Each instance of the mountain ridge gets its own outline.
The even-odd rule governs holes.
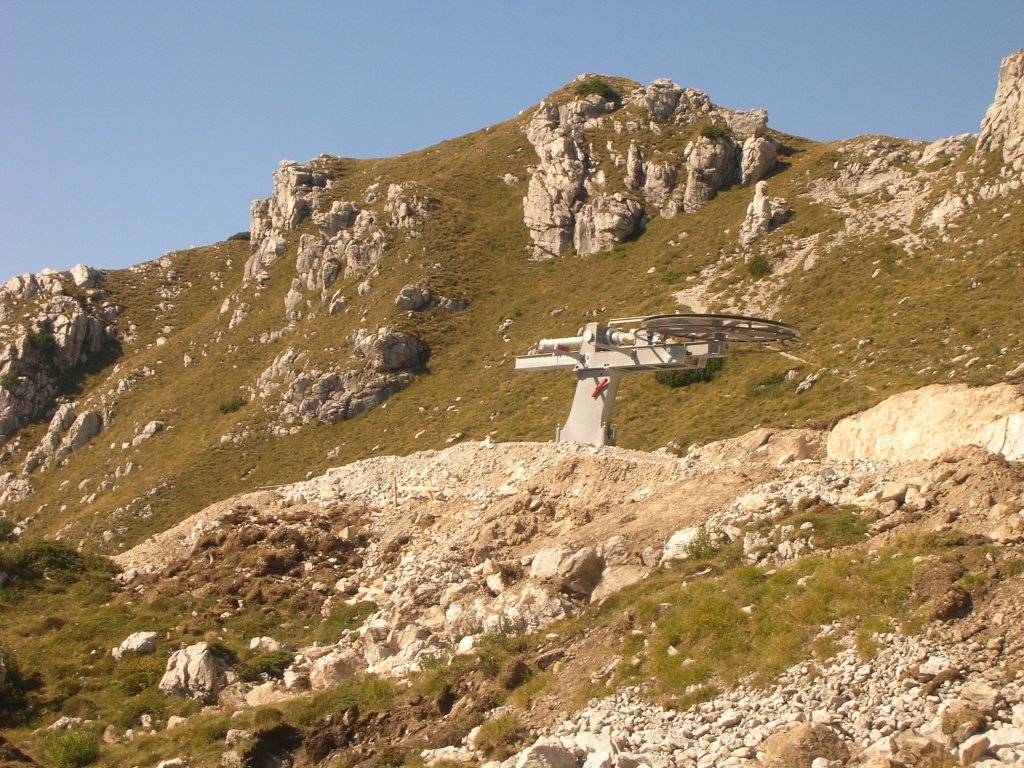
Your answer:
[[[980,134],[925,143],[877,136],[820,144],[770,130],[764,110],[736,112],[714,105],[704,93],[660,79],[649,85],[585,74],[509,121],[399,157],[362,161],[321,155],[307,163],[281,162],[269,198],[253,202],[250,236],[164,256],[124,271],[75,270],[14,277],[1,289],[0,424],[4,437],[0,499],[11,548],[46,540],[114,558],[125,566],[102,636],[149,621],[182,646],[170,659],[102,663],[100,673],[118,680],[139,664],[138,688],[126,697],[166,723],[172,709],[192,718],[196,709],[161,694],[158,678],[199,658],[184,654],[189,639],[222,644],[237,658],[243,633],[327,616],[333,645],[322,664],[304,632],[287,629],[306,659],[289,666],[296,681],[316,669],[331,691],[370,670],[412,674],[468,637],[487,644],[496,629],[538,630],[556,617],[570,622],[604,578],[609,595],[644,574],[652,580],[630,592],[642,604],[663,587],[660,566],[675,531],[690,531],[672,545],[731,585],[736,562],[763,547],[789,569],[812,568],[794,555],[816,557],[798,525],[849,526],[881,541],[913,541],[923,559],[976,563],[983,535],[997,543],[1001,574],[986,581],[992,591],[1013,590],[1021,497],[1012,490],[1019,456],[1004,453],[1010,468],[951,444],[950,476],[937,453],[925,470],[873,455],[838,469],[822,456],[826,430],[853,413],[924,385],[1020,382],[1024,345],[1016,320],[1024,234],[1014,216],[1021,199],[1021,51],[1007,58]],[[512,373],[512,360],[545,336],[569,335],[587,320],[691,310],[764,314],[798,324],[809,344],[791,356],[733,355],[711,381],[675,388],[645,376],[622,388],[616,419],[624,448],[663,451],[618,469],[593,469],[616,452],[528,444],[547,439],[569,406],[568,378]],[[424,562],[452,562],[467,597],[450,596],[465,633],[437,638],[448,617],[410,620],[390,600],[392,582],[434,601],[434,575],[400,571],[402,550],[450,526],[466,525],[444,553],[415,549]],[[684,478],[702,513],[673,518],[655,531],[628,519],[630,505],[654,504],[630,476],[648,464],[709,469],[706,481]],[[125,555],[215,503],[239,530],[197,527],[181,558],[143,574]],[[484,489],[472,466],[504,451],[577,457],[536,470],[536,488]],[[44,675],[47,706],[129,726],[92,672],[87,692],[63,690],[76,665]],[[476,669],[446,683],[475,726],[510,713],[490,706],[505,698]],[[362,497],[326,477],[358,460],[395,465]],[[647,654],[616,686],[688,675]],[[596,607],[584,634],[628,641]],[[542,642],[519,661],[543,681],[550,647]],[[24,640],[34,631],[27,619],[2,645],[38,662]],[[378,738],[366,760],[400,737],[349,712]],[[251,591],[229,573],[205,586],[202,580],[223,567],[257,575]],[[436,450],[440,467],[400,483],[395,477],[426,460]],[[131,606],[135,594],[143,604],[196,612],[193,620]],[[677,707],[697,693],[707,679],[671,689]],[[46,640],[85,648],[62,623]],[[282,691],[274,675],[260,678],[266,706]],[[954,610],[935,630],[946,639],[962,629]],[[960,470],[979,478],[970,497],[956,491]],[[389,504],[417,509],[381,529]],[[934,540],[962,517],[967,539]],[[458,746],[468,724],[445,759],[482,759]],[[1006,725],[1013,719],[993,703],[983,716]],[[896,408],[884,429],[902,429],[911,421]],[[604,747],[627,763],[637,744]],[[588,644],[590,662],[641,651],[599,652]],[[227,706],[251,711],[244,685]],[[518,639],[492,652],[511,664]],[[895,495],[878,479],[888,471],[903,490]],[[977,589],[978,615],[991,615],[984,589]],[[590,471],[593,488],[572,483],[573,473]],[[545,693],[562,715],[579,707]],[[986,424],[977,404],[953,406]],[[11,603],[38,599],[15,584]],[[581,546],[595,519],[608,529]],[[617,526],[636,539],[609,545]],[[915,623],[893,602],[891,621]],[[574,740],[575,760],[596,752]],[[223,665],[204,656],[212,681]],[[996,662],[978,669],[991,686]],[[466,450],[464,478],[451,468]],[[136,753],[110,748],[115,763]],[[90,623],[53,597],[76,622]]]

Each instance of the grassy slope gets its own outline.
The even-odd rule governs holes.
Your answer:
[[[413,180],[439,204],[417,240],[394,241],[368,296],[358,297],[354,280],[341,281],[351,311],[332,318],[320,313],[271,344],[258,343],[259,334],[284,327],[282,301],[291,279],[298,235],[314,227],[309,221],[289,238],[289,251],[271,267],[271,282],[258,296],[244,291],[239,299],[253,304],[249,317],[230,332],[219,304],[240,285],[247,244],[232,241],[170,255],[176,275],[165,312],[154,299],[164,280],[156,267],[108,274],[110,293],[127,308],[120,327],[135,323],[139,342],[127,344],[115,378],[146,365],[158,372],[118,400],[108,430],[61,472],[38,478],[39,492],[14,512],[21,515],[41,508],[36,530],[52,532],[68,524],[73,542],[118,526],[127,545],[230,493],[288,481],[373,452],[398,453],[441,447],[456,433],[467,439],[546,440],[566,415],[573,383],[570,375],[513,373],[512,360],[543,336],[571,334],[597,310],[602,318],[677,311],[672,295],[710,263],[726,264],[718,286],[737,293],[751,284],[735,235],[750,197],[750,189],[728,189],[701,212],[663,220],[653,210],[642,236],[605,254],[535,263],[524,258],[528,239],[520,214],[533,153],[523,134],[520,118],[401,157],[373,161],[325,160],[336,178],[330,197],[362,201],[366,187]],[[753,426],[822,424],[904,389],[938,381],[993,382],[1024,358],[1024,349],[1014,321],[1023,235],[1002,214],[1021,202],[1019,192],[965,214],[955,243],[936,238],[910,256],[891,244],[889,234],[849,237],[813,270],[784,276],[781,318],[798,325],[809,342],[797,361],[774,355],[735,356],[713,382],[671,391],[645,375],[629,379],[621,390],[616,413],[620,445],[644,449],[701,442],[743,432]],[[262,428],[268,417],[260,402],[224,416],[217,407],[240,393],[289,345],[308,350],[309,360],[323,368],[348,357],[345,338],[361,324],[371,329],[391,322],[422,336],[433,350],[427,374],[376,412],[341,425],[305,427],[293,437],[273,438]],[[789,239],[842,229],[843,217],[806,197],[810,181],[832,173],[838,154],[833,147],[784,136],[787,149],[782,168],[770,181],[772,194],[787,198],[796,216],[757,246],[770,255]],[[443,295],[472,297],[471,309],[454,317],[437,309],[411,318],[398,315],[391,301],[402,285],[423,280]],[[142,467],[87,506],[76,503],[129,458]],[[165,420],[170,428],[138,449],[107,451],[133,437],[151,419]],[[794,367],[801,378],[818,369],[835,371],[803,396],[779,378]],[[601,159],[608,141],[623,155],[632,136],[605,127],[591,137]],[[692,132],[671,128],[655,139],[660,151],[679,153]],[[240,447],[221,447],[220,435],[249,425],[254,435]],[[964,353],[982,358],[972,368],[946,362]],[[504,343],[495,328],[507,317],[515,320]],[[172,326],[164,346],[152,346],[164,326]],[[511,186],[500,180],[508,171],[522,180]],[[198,362],[187,369],[180,362],[187,353]],[[622,185],[611,169],[609,189]],[[136,498],[129,512],[110,518]]]
[[[289,237],[289,251],[272,266],[270,284],[257,295],[248,290],[237,299],[251,303],[250,315],[233,330],[219,311],[223,298],[238,290],[249,245],[232,241],[168,255],[176,275],[170,282],[156,265],[107,274],[107,288],[126,311],[118,325],[123,338],[134,323],[137,341],[127,341],[117,365],[87,376],[81,385],[84,401],[97,407],[103,394],[132,371],[154,370],[116,400],[106,431],[60,470],[34,476],[37,494],[9,511],[17,517],[36,515],[32,530],[41,535],[63,530],[68,541],[102,549],[100,533],[110,530],[126,546],[229,494],[292,480],[365,455],[442,448],[456,432],[468,439],[547,440],[568,409],[573,383],[567,374],[514,374],[511,361],[543,336],[571,334],[598,309],[602,318],[676,311],[671,294],[712,263],[729,263],[719,283],[738,293],[753,282],[737,252],[736,236],[751,190],[728,189],[700,213],[663,220],[652,211],[643,236],[606,254],[544,262],[528,262],[521,204],[534,155],[517,119],[401,157],[374,161],[329,160],[336,178],[331,197],[361,201],[367,185],[414,181],[440,204],[418,240],[394,242],[368,297],[358,297],[354,280],[341,281],[351,312],[305,320],[278,341],[259,343],[260,334],[283,328],[283,298],[290,284],[299,232]],[[904,389],[938,381],[992,382],[1024,360],[1024,348],[1017,323],[1024,234],[1006,214],[1023,203],[1020,191],[990,203],[980,202],[965,215],[948,243],[932,235],[926,247],[909,256],[895,250],[888,233],[851,239],[819,261],[817,269],[780,278],[785,296],[779,318],[799,325],[808,341],[799,362],[772,355],[736,356],[712,382],[673,391],[642,375],[625,382],[615,412],[622,446],[646,449],[736,435],[755,425],[819,425]],[[305,427],[292,437],[271,437],[265,430],[268,403],[252,402],[234,413],[222,414],[217,407],[239,394],[288,346],[302,347],[319,366],[348,358],[346,339],[364,315],[366,328],[393,323],[420,334],[433,349],[428,372],[377,411],[341,425]],[[54,697],[108,711],[110,660],[95,658],[135,628],[172,625],[171,617],[194,607],[177,601],[102,608],[110,585],[101,573],[78,584],[20,596],[7,593],[4,642],[14,647],[26,669],[42,669],[59,654],[60,662],[47,673]],[[757,246],[769,254],[790,238],[841,230],[844,217],[806,198],[809,181],[833,172],[837,148],[783,136],[788,149],[783,168],[770,179],[772,194],[787,198],[797,215]],[[391,302],[401,286],[422,280],[443,295],[472,297],[471,309],[453,317],[436,310],[410,318],[397,315]],[[793,367],[803,376],[819,369],[837,370],[800,397],[780,375]],[[151,686],[161,670],[120,666],[115,687]],[[120,449],[150,420],[163,419],[169,428],[138,448]],[[138,467],[88,504],[81,501],[130,460]],[[606,128],[593,136],[595,148],[611,141],[623,155],[631,138]],[[655,143],[662,152],[680,152],[688,133],[667,131]],[[220,436],[249,426],[254,435],[239,446],[221,446]],[[994,168],[961,164],[948,169],[946,184],[955,171],[992,176]],[[23,433],[22,446],[35,446],[45,427],[35,424]],[[506,317],[514,320],[505,343],[495,329]],[[167,710],[168,702],[144,699],[131,704]],[[133,712],[111,710],[107,715],[131,723]],[[522,180],[510,186],[500,180],[509,171]]]

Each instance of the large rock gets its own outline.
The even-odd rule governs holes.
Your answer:
[[[666,563],[675,560],[681,560],[689,558],[693,544],[698,541],[703,529],[699,527],[688,527],[675,531],[667,540],[662,552],[661,563]]]
[[[533,557],[529,574],[530,578],[539,581],[552,581],[564,592],[588,595],[593,592],[601,579],[604,568],[604,557],[593,547],[584,547],[573,552],[559,547],[540,549]]]
[[[642,221],[643,215],[643,206],[621,193],[597,196],[593,202],[583,206],[576,219],[573,240],[578,255],[584,256],[607,250],[635,235]]]
[[[284,237],[272,232],[255,243],[255,249],[246,263],[243,276],[245,282],[259,278],[266,270],[287,248],[287,243]],[[254,204],[254,208],[259,207]]]
[[[767,109],[759,108],[744,112],[737,112],[725,109],[719,110],[730,130],[739,138],[745,141],[751,138],[762,138],[767,125],[768,117]]]
[[[624,180],[625,186],[629,189],[637,190],[643,187],[645,183],[645,179],[643,155],[642,149],[634,142],[630,143],[627,155]]]
[[[430,216],[430,212],[439,204],[437,200],[428,196],[414,193],[417,187],[416,182],[407,182],[402,184],[391,184],[388,189],[385,210],[389,217],[393,227],[403,230],[412,230],[409,236],[416,237],[415,230]]]
[[[165,673],[159,683],[160,690],[167,694],[184,696],[205,703],[213,703],[226,683],[226,665],[223,659],[212,652],[207,642],[200,642],[174,652],[169,658]]]
[[[573,126],[563,124],[560,110],[553,105],[542,102],[527,127],[526,133],[538,156],[540,163],[530,179],[527,194],[523,201],[525,222],[533,242],[532,255],[538,259],[549,258],[562,255],[573,244],[573,228],[576,204],[584,192],[585,168],[585,157]]]
[[[762,743],[761,748],[764,754],[762,762],[763,768],[810,768],[816,759],[820,758],[845,764],[850,755],[848,748],[841,738],[830,728],[821,724],[804,722],[793,725],[771,736]]]
[[[688,176],[684,198],[684,205],[687,212],[700,210],[721,190],[728,186],[739,178],[739,155],[736,143],[727,136],[716,138],[701,136],[695,142],[687,161]]]
[[[282,232],[297,228],[314,210],[322,192],[330,184],[330,175],[309,166],[283,160],[273,175],[273,193],[269,199],[257,200],[251,204],[250,241],[252,254],[244,267],[244,282],[254,279],[267,269],[285,251],[287,244]]]
[[[932,163],[944,157],[946,158],[955,157],[963,153],[974,138],[970,132],[949,137],[940,138],[926,146],[917,162],[919,166],[926,169]]]
[[[130,635],[121,642],[116,648],[112,649],[112,656],[116,659],[120,660],[125,654],[146,655],[151,654],[155,652],[158,638],[158,633],[150,631],[140,631]]]
[[[774,166],[777,158],[778,148],[775,142],[763,136],[751,136],[744,141],[742,146],[740,183],[745,186],[758,182],[768,174]]]
[[[353,224],[359,212],[354,203],[346,201],[334,201],[327,212],[315,213],[312,218],[319,229],[322,237],[330,239]]]
[[[76,264],[71,268],[70,273],[75,286],[81,289],[91,289],[96,288],[99,283],[99,273],[91,267],[84,264]]]
[[[396,371],[416,368],[423,362],[428,352],[426,345],[420,340],[410,334],[398,331],[386,325],[371,333],[357,336],[353,343],[355,357],[367,360],[369,367],[373,370],[379,372]]]
[[[417,370],[430,355],[427,345],[412,335],[384,327],[371,332],[361,328],[351,339],[355,364],[351,369],[336,371],[309,370],[306,366],[306,354],[289,349],[279,355],[256,381],[258,397],[265,398],[282,389],[278,418],[285,423],[337,423],[373,409],[397,392],[411,385]]]
[[[362,210],[356,217],[351,227],[341,232],[326,245],[324,253],[324,259],[334,259],[344,264],[344,277],[349,278],[363,278],[372,272],[374,268],[387,251],[387,239],[378,225],[376,216],[372,211]]]
[[[681,87],[669,79],[661,78],[631,93],[627,101],[647,109],[652,123],[662,125],[667,124],[690,125],[710,115],[715,109],[706,93],[697,89]]]
[[[469,635],[477,635],[489,632],[527,632],[536,630],[571,614],[573,606],[565,596],[553,594],[542,586],[528,583],[523,586],[507,590],[493,599],[477,598],[452,602],[445,611],[444,628],[449,639],[457,640]]]
[[[827,449],[829,457],[836,460],[857,460],[906,461],[934,459],[949,451],[963,446],[974,445],[1002,455],[1009,460],[1021,460],[1024,456],[1024,397],[1010,384],[973,388],[963,384],[951,385],[934,385],[896,395],[868,410],[840,421],[828,436]]]
[[[25,468],[25,473],[31,473],[38,467],[54,457],[61,444],[62,436],[72,425],[75,421],[76,416],[72,404],[64,403],[59,406],[51,419],[46,433],[38,445],[29,455],[26,459]]]
[[[62,376],[100,352],[113,342],[102,313],[106,310],[87,305],[83,306],[69,296],[55,295],[40,306],[17,341],[0,348],[0,370],[5,378],[0,388],[0,442],[4,441],[27,423],[49,416],[55,408],[55,400],[61,387]],[[33,282],[38,286],[52,285],[52,275],[33,275]]]
[[[34,297],[39,290],[39,282],[36,275],[32,273],[23,273],[25,274],[13,276],[6,281],[2,287],[4,298],[10,297],[16,300],[24,300]]]
[[[433,296],[431,291],[427,288],[421,286],[409,284],[403,287],[395,300],[395,307],[400,310],[405,311],[419,311],[430,307],[433,301]]]
[[[515,768],[578,768],[578,761],[573,752],[558,744],[537,743],[518,754],[515,764]]]
[[[754,197],[747,209],[745,218],[740,227],[739,234],[740,245],[746,247],[768,232],[772,221],[773,214],[771,201],[768,195],[768,184],[764,181],[760,181],[756,184]]]
[[[309,671],[309,684],[312,689],[317,690],[334,687],[358,672],[363,665],[362,661],[356,653],[350,649],[336,648],[326,655],[314,661]]]
[[[989,107],[982,121],[977,145],[979,152],[1002,151],[1003,162],[1017,170],[1024,170],[1024,48],[1005,58],[1001,64],[997,89],[994,101]]]
[[[559,565],[559,574],[563,591],[589,596],[597,586],[601,579],[604,568],[604,560],[594,547],[585,547],[572,554]]]
[[[273,175],[273,191],[269,206],[272,228],[280,230],[295,229],[310,213],[322,189],[328,186],[330,175],[315,170],[309,166],[287,161],[283,161]]]
[[[658,208],[663,218],[671,218],[681,210],[682,204],[676,193],[676,188],[678,169],[668,163],[652,163],[644,165],[643,182],[643,191],[645,199],[650,203]]]
[[[69,429],[56,455],[58,461],[62,459],[69,454],[80,449],[90,442],[102,430],[103,424],[101,415],[94,411],[88,411],[78,416]]]

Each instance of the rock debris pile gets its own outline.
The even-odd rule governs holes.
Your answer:
[[[995,452],[958,442],[1024,405],[1012,390],[952,388],[934,394],[934,407],[947,407],[947,397],[974,422],[975,432],[918,431],[919,440],[943,448],[941,457],[902,463],[843,421],[831,432],[762,430],[693,450],[684,457],[569,444],[464,444],[405,457],[377,457],[336,468],[315,479],[218,504],[117,558],[128,586],[145,592],[184,574],[212,585],[211,568],[225,564],[236,586],[209,586],[225,596],[212,611],[252,609],[238,594],[243,585],[259,584],[247,599],[258,605],[275,594],[290,594],[324,617],[343,604],[367,607],[367,619],[329,642],[299,647],[281,678],[245,683],[201,644],[176,651],[168,663],[163,690],[231,707],[258,706],[333,687],[359,672],[404,679],[420,670],[424,660],[473,653],[484,634],[539,631],[682,557],[699,537],[739,541],[748,563],[772,569],[822,551],[813,520],[797,528],[773,523],[787,509],[851,505],[870,525],[863,556],[870,558],[899,531],[958,531],[1017,553],[1024,538],[1024,469]],[[1024,760],[1024,683],[1016,670],[1024,655],[1019,579],[1003,580],[981,609],[957,583],[963,568],[921,561],[915,583],[929,628],[923,635],[877,634],[866,656],[834,624],[821,627],[821,636],[845,648],[826,662],[807,661],[785,672],[768,691],[743,684],[697,706],[675,711],[651,703],[640,688],[623,688],[542,729],[536,742],[500,766],[705,766],[792,765],[779,755],[802,750],[821,765],[914,765],[932,752],[983,765]],[[854,420],[896,418],[924,423],[899,395]],[[481,761],[471,732],[462,742],[425,753],[425,758]],[[271,637],[252,641],[277,647]]]

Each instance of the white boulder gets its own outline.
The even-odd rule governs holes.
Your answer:
[[[210,703],[216,700],[217,695],[226,683],[226,664],[222,658],[214,654],[208,643],[203,641],[174,652],[168,660],[166,671],[159,684],[159,688],[167,694],[184,696],[206,703]]]
[[[123,640],[119,646],[113,649],[111,653],[114,658],[119,660],[126,654],[148,655],[155,652],[158,638],[158,633],[149,631],[140,631],[132,634]]]

